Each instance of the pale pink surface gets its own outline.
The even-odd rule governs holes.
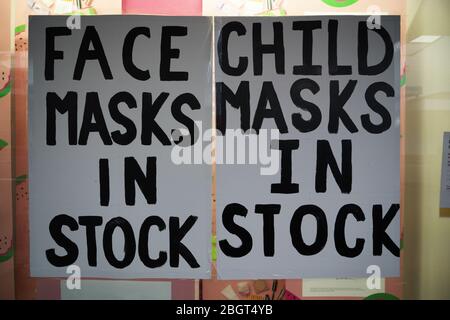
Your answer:
[[[124,0],[123,2],[122,9],[124,14],[142,14],[165,15],[170,15],[177,16],[175,15],[194,16],[201,15],[202,11],[202,0],[185,0],[181,1],[177,0]]]

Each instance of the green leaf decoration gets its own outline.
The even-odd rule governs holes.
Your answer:
[[[10,93],[11,89],[11,86],[9,82],[6,87],[0,91],[0,98],[4,97],[5,96],[9,93]]]
[[[26,29],[26,24],[21,24],[23,25],[16,26],[15,29],[15,34],[17,34],[25,31]]]
[[[338,7],[338,8],[342,7],[346,7],[351,5],[357,2],[359,0],[322,0],[324,3],[330,6],[334,7]]]
[[[374,294],[368,296],[363,300],[400,300],[399,298],[392,294],[386,293],[378,293]]]
[[[404,86],[406,83],[406,74],[404,74],[401,76],[400,83],[400,87]]]
[[[16,178],[16,185],[18,185],[26,181],[28,177],[27,175],[22,175],[17,177]]]
[[[0,139],[0,150],[6,147],[7,145],[8,147],[8,142],[4,141],[5,140]]]
[[[1,255],[0,256],[0,263],[6,262],[7,261],[11,259],[14,255],[14,249],[12,246],[5,254]]]
[[[212,261],[216,261],[217,259],[217,250],[216,243],[217,239],[216,241],[216,236],[212,236],[211,243],[212,241],[212,251],[211,253],[212,257]]]

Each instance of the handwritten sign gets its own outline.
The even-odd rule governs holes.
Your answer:
[[[65,276],[66,266],[79,265],[82,277],[147,278],[210,278],[211,168],[208,164],[186,165],[175,163],[172,158],[173,147],[179,144],[194,145],[198,138],[197,121],[205,128],[211,127],[211,75],[209,66],[211,58],[211,18],[131,16],[82,17],[79,30],[66,27],[67,17],[42,17],[30,19],[29,134],[30,198],[30,263],[32,276],[49,277]],[[187,135],[179,135],[183,128]]]
[[[218,137],[217,183],[218,257],[218,274],[220,278],[276,278],[365,277],[367,266],[379,265],[382,276],[399,276],[399,192],[399,140],[399,17],[382,17],[380,28],[368,28],[367,17],[345,16],[340,17],[317,17],[249,18],[217,17],[215,21],[216,55],[216,106]],[[250,155],[237,153],[243,148],[219,148],[233,144],[234,140],[254,151]]]

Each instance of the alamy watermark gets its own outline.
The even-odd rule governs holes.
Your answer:
[[[280,165],[280,151],[278,150],[278,143],[280,135],[279,130],[275,129],[261,129],[257,132],[251,129],[245,132],[240,129],[227,129],[223,135],[213,129],[208,129],[203,132],[202,121],[195,121],[194,140],[194,144],[189,144],[190,138],[188,130],[183,128],[171,131],[171,139],[174,144],[171,153],[171,160],[175,165],[206,164],[211,165],[214,159],[216,164],[239,165],[247,164],[252,165],[260,165],[260,175],[274,175],[279,171]]]

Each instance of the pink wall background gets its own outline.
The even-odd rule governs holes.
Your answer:
[[[11,97],[11,93],[2,90],[3,93],[0,98],[0,300],[14,298],[14,260],[11,253],[14,247],[13,226],[13,185],[14,181],[12,175],[12,151],[13,139],[11,125],[12,118]],[[12,48],[11,44],[10,27],[11,20],[9,14],[5,14],[0,21],[0,53],[1,79],[2,77],[1,89],[4,89],[9,81],[10,73]],[[0,6],[0,12],[10,12],[10,5],[9,1],[1,1]]]
[[[142,14],[165,15],[172,15],[197,16],[202,14],[202,0],[133,0],[123,0],[122,5],[123,14]]]

